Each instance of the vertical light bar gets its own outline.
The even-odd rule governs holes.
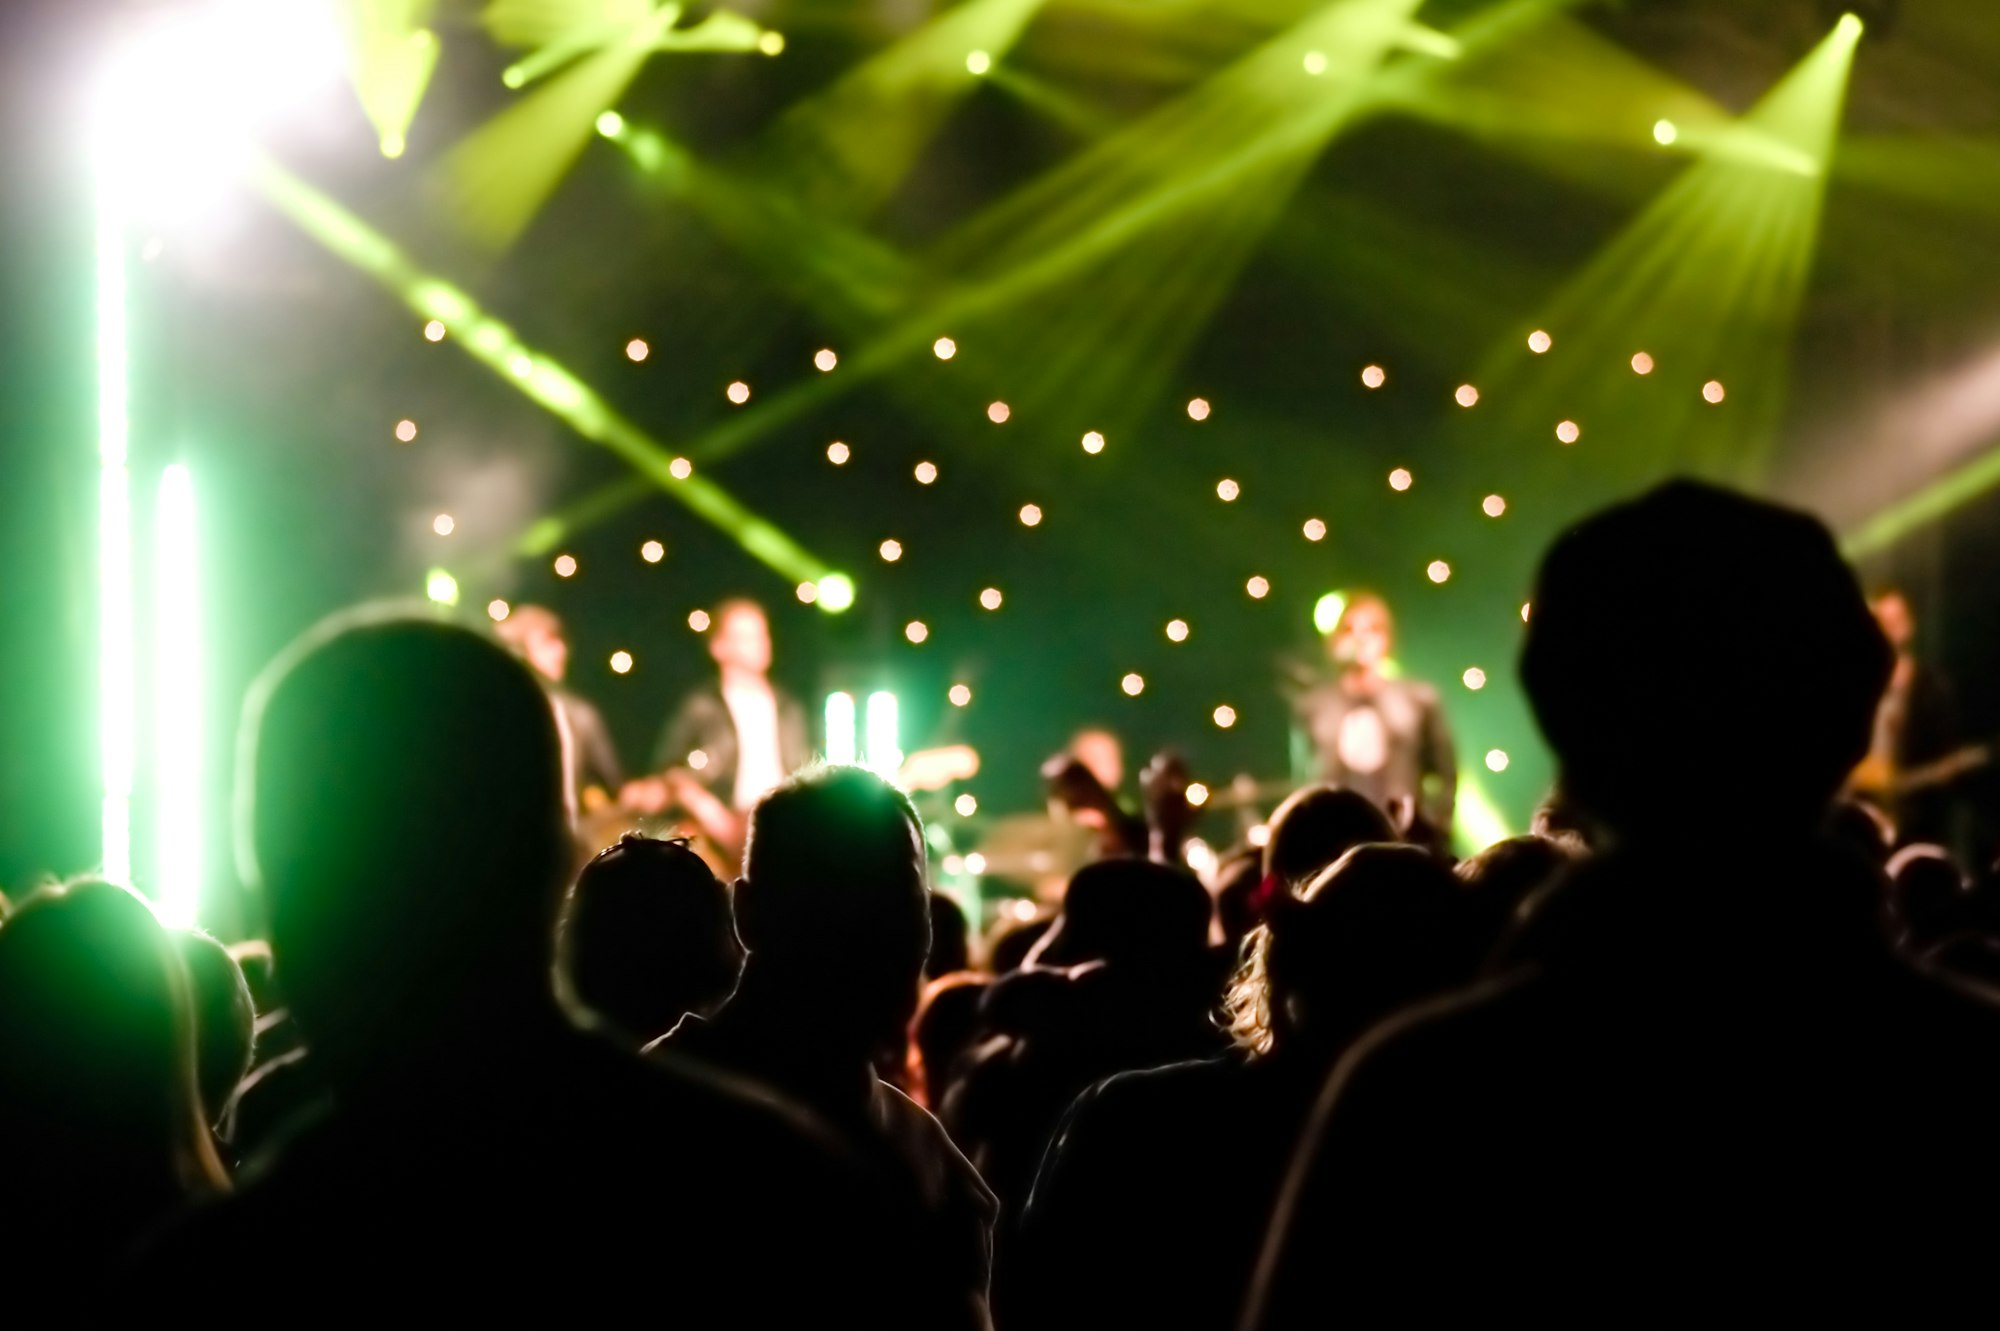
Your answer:
[[[897,698],[891,691],[871,692],[867,700],[865,721],[866,737],[866,765],[885,778],[894,779],[902,765],[903,755],[899,747],[899,723]]]
[[[205,734],[202,705],[201,626],[195,508],[191,476],[186,466],[174,463],[163,471],[155,519],[154,651],[150,669],[155,681],[156,740],[154,805],[156,812],[156,866],[151,895],[161,920],[171,927],[191,927],[198,917],[203,866]]]
[[[99,478],[97,707],[102,804],[101,854],[103,875],[114,881],[131,881],[130,819],[135,743],[132,540],[129,471],[128,338],[126,296],[126,201],[112,97],[104,96],[95,125],[94,159],[96,304],[96,346]]]
[[[856,710],[853,696],[845,692],[833,692],[828,695],[825,704],[825,755],[828,763],[851,764],[856,761]]]

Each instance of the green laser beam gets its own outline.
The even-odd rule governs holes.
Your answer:
[[[396,295],[421,318],[441,320],[467,351],[581,436],[612,451],[660,489],[733,538],[749,554],[794,582],[819,581],[833,572],[769,521],[747,508],[719,485],[693,474],[688,464],[551,358],[532,350],[502,321],[486,312],[463,290],[418,268],[397,246],[338,203],[268,158],[253,165],[254,182],[268,200],[310,236]]]
[[[2000,486],[2000,447],[1995,447],[1968,463],[1873,515],[1841,540],[1842,553],[1851,560],[1869,557],[1895,546],[1910,535]]]

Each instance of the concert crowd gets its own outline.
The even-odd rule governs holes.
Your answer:
[[[501,640],[437,619],[366,606],[325,622],[272,663],[248,698],[235,818],[259,936],[230,943],[162,925],[139,894],[103,880],[13,886],[0,918],[0,1303],[24,1327],[248,1317],[278,1325],[449,1317],[638,1316],[683,1327],[1129,1328],[1249,1331],[1432,1320],[1942,1314],[1981,1285],[2000,1077],[2000,898],[1985,866],[1936,842],[1918,760],[1907,605],[1866,595],[1818,520],[1728,491],[1676,481],[1578,523],[1544,554],[1517,668],[1560,773],[1527,834],[1478,849],[1451,843],[1451,741],[1433,691],[1380,674],[1389,608],[1360,597],[1329,643],[1330,675],[1298,704],[1323,777],[1276,801],[1259,838],[1188,869],[1189,776],[1171,752],[1152,758],[1129,797],[1084,744],[1043,771],[1086,849],[1043,907],[981,927],[930,885],[930,852],[910,794],[873,770],[812,762],[797,705],[764,684],[770,637],[748,602],[719,609],[710,639],[720,678],[672,717],[649,770],[629,777],[587,705],[563,691],[559,623],[524,612]],[[622,830],[672,810],[682,837]]]

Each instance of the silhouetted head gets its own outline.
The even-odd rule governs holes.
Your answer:
[[[1457,865],[1453,871],[1474,905],[1496,931],[1528,897],[1554,880],[1581,856],[1571,845],[1542,836],[1532,835],[1506,838],[1492,844]]]
[[[187,975],[195,1036],[198,1085],[208,1123],[218,1123],[236,1087],[249,1070],[254,1052],[256,1011],[246,977],[227,947],[211,936],[195,930],[175,930],[171,935]]]
[[[869,1044],[899,1041],[915,1006],[931,936],[922,825],[907,795],[876,774],[858,766],[819,766],[797,774],[763,797],[751,812],[743,873],[734,893],[737,931],[749,954],[745,983],[754,972],[761,986],[788,991],[820,1031],[834,1026]]]
[[[1107,791],[1117,791],[1123,782],[1124,768],[1122,744],[1115,733],[1101,726],[1091,726],[1078,731],[1071,738],[1067,751],[1081,763]]]
[[[1620,837],[1660,840],[1687,836],[1686,791],[1701,790],[1714,808],[1758,810],[1754,828],[1725,818],[1704,829],[1713,837],[1803,833],[1818,823],[1837,787],[1867,749],[1875,708],[1891,667],[1888,647],[1826,528],[1806,514],[1685,480],[1597,514],[1559,539],[1543,560],[1522,656],[1522,677],[1544,735],[1560,758],[1565,792]]]
[[[1125,857],[1098,860],[1078,870],[1069,882],[1059,914],[1030,957],[1030,964],[1065,968],[1093,961],[1141,972],[1162,972],[1190,966],[1204,957],[1213,907],[1205,889],[1187,872],[1149,860]]]
[[[725,1001],[734,987],[742,965],[742,949],[735,935],[727,887],[684,840],[663,841],[628,833],[616,844],[603,850],[582,870],[566,901],[558,931],[558,969],[570,998],[632,1036],[646,1041],[667,1032],[688,1012],[709,1015]]]
[[[225,1182],[211,1144],[197,1086],[194,1026],[183,968],[168,936],[145,903],[125,889],[95,880],[36,892],[0,928],[0,1133],[19,1177],[47,1169],[70,1179],[84,1201],[93,1179],[115,1180],[164,1193]]]
[[[1831,839],[1847,847],[1870,865],[1883,869],[1895,847],[1896,830],[1889,817],[1869,801],[1853,798],[1843,798],[1836,801],[1829,816],[1827,831]]]
[[[1235,955],[1245,937],[1260,923],[1266,894],[1261,890],[1265,878],[1263,852],[1255,847],[1229,852],[1210,877],[1210,886],[1224,947],[1231,956]]]
[[[560,683],[566,675],[569,647],[561,619],[552,611],[539,605],[523,604],[512,607],[507,616],[495,626],[496,635],[550,683]]]
[[[1395,830],[1386,813],[1360,793],[1328,785],[1312,785],[1292,793],[1268,820],[1269,834],[1264,853],[1264,872],[1293,887],[1303,883],[1359,844],[1396,842]]]
[[[1920,951],[1967,924],[1973,899],[1968,880],[1946,850],[1933,844],[1915,844],[1898,850],[1887,862],[1888,895],[1887,914],[1892,941],[1899,946]]]
[[[1268,922],[1254,931],[1224,1007],[1236,1042],[1262,1055],[1298,1040],[1331,1052],[1392,1011],[1468,980],[1483,955],[1485,932],[1474,918],[1467,893],[1440,862],[1417,847],[1371,844],[1355,848],[1314,878],[1299,897],[1274,901]]]
[[[738,598],[725,601],[716,608],[708,637],[708,646],[711,657],[725,672],[737,671],[750,675],[763,675],[769,670],[773,652],[768,620],[763,608],[754,601]]]
[[[1354,594],[1346,601],[1336,622],[1326,639],[1329,655],[1336,665],[1345,668],[1377,669],[1392,655],[1394,648],[1394,623],[1390,610],[1381,596],[1365,591]]]
[[[991,926],[984,940],[985,969],[994,976],[1001,976],[1020,969],[1054,923],[1054,914],[1043,908],[1034,908],[1030,901],[1031,913],[1024,916],[1006,912]],[[1006,904],[1018,906],[1023,903],[1017,901]]]
[[[1884,636],[1895,651],[1902,652],[1909,650],[1915,640],[1916,624],[1914,613],[1905,594],[1899,588],[1889,587],[1876,590],[1870,597],[1870,607]]]
[[[929,1106],[935,1108],[941,1103],[956,1061],[971,1045],[979,1027],[979,1006],[991,982],[988,978],[971,972],[960,971],[942,974],[924,987],[912,1027],[912,1042],[918,1057]]]
[[[549,1005],[553,928],[558,894],[572,857],[562,746],[550,699],[524,666],[483,636],[443,623],[365,610],[326,622],[286,651],[260,678],[246,707],[238,818],[244,877],[266,896],[275,964],[289,1002],[322,1065],[337,1079],[388,1068],[395,1059],[459,1050],[471,1030],[488,1029]]]
[[[927,979],[967,970],[970,966],[970,939],[967,919],[963,910],[951,897],[935,891],[930,893],[928,902],[931,920],[931,949],[924,968]]]

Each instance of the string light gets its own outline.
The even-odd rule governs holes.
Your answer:
[[[957,350],[955,341],[949,337],[939,337],[934,343],[932,348],[935,356],[940,360],[948,361],[953,358]]]
[[[1392,490],[1399,492],[1407,491],[1413,483],[1413,475],[1408,469],[1399,467],[1389,473],[1388,482]]]
[[[621,649],[612,653],[609,659],[610,668],[616,673],[622,675],[630,672],[634,663],[634,659],[631,653]]]
[[[1210,403],[1204,398],[1197,397],[1189,401],[1186,408],[1188,416],[1193,420],[1198,422],[1206,420],[1210,414]]]
[[[928,627],[921,621],[913,620],[905,625],[904,634],[907,640],[913,644],[921,644],[927,640],[929,632]]]
[[[1237,714],[1234,708],[1225,704],[1215,708],[1212,717],[1215,724],[1220,728],[1228,729],[1236,723]]]
[[[646,360],[650,352],[649,344],[641,338],[634,337],[628,341],[625,347],[625,354],[629,360],[635,363],[642,362]]]
[[[435,343],[443,340],[447,333],[446,325],[441,321],[433,319],[426,323],[423,332],[424,337],[429,341]]]
[[[1653,357],[1648,353],[1642,350],[1634,354],[1631,359],[1631,367],[1636,374],[1643,376],[1651,373],[1655,363]]]
[[[1145,682],[1142,676],[1136,672],[1129,672],[1121,678],[1121,689],[1128,696],[1135,697],[1140,695],[1144,690]]]
[[[1263,599],[1268,593],[1270,589],[1270,582],[1259,574],[1248,579],[1246,583],[1246,592],[1253,599]]]
[[[511,612],[511,607],[505,599],[495,598],[489,602],[486,608],[489,618],[496,623],[506,620]]]
[[[812,581],[803,581],[796,585],[795,593],[798,600],[805,604],[813,604],[818,598],[818,585]]]
[[[1092,430],[1082,435],[1081,446],[1086,453],[1094,455],[1100,453],[1105,445],[1104,437],[1100,432]]]
[[[1566,445],[1575,443],[1580,436],[1580,428],[1574,421],[1565,420],[1558,423],[1555,429],[1555,434],[1559,442]]]
[[[968,685],[961,683],[954,683],[948,691],[948,699],[953,706],[962,708],[968,705],[972,699],[972,692]]]
[[[1008,404],[1003,401],[994,401],[985,409],[988,420],[995,424],[1003,424],[1009,419],[1011,412]]]
[[[455,530],[455,521],[451,514],[445,513],[439,513],[434,519],[432,524],[433,530],[438,536],[448,536]]]
[[[983,854],[977,851],[966,854],[963,860],[964,870],[967,875],[977,878],[986,872],[987,862]]]
[[[953,805],[955,812],[962,817],[971,817],[977,812],[978,801],[970,792],[959,794],[955,799]]]
[[[1190,630],[1188,624],[1185,620],[1177,618],[1169,621],[1165,628],[1166,635],[1169,640],[1176,643],[1183,642],[1188,638]]]
[[[982,590],[978,597],[981,607],[989,611],[997,610],[1003,604],[1003,596],[999,589],[991,586]]]
[[[687,621],[690,629],[698,633],[707,631],[710,626],[710,617],[706,611],[697,609],[690,613]]]
[[[1502,516],[1506,512],[1507,506],[1505,499],[1498,494],[1490,494],[1482,500],[1481,509],[1487,516],[1495,518]]]
[[[1444,560],[1434,560],[1427,567],[1427,577],[1435,584],[1441,584],[1448,580],[1451,574],[1450,565]]]
[[[745,381],[733,381],[726,387],[725,395],[732,404],[741,405],[749,400],[751,393],[750,387]]]
[[[827,446],[826,455],[829,462],[836,466],[844,465],[850,458],[850,449],[844,442],[834,441]]]
[[[973,50],[967,54],[965,62],[967,71],[975,77],[987,75],[991,67],[991,57],[989,53],[983,50]]]
[[[553,563],[553,570],[558,577],[568,578],[574,575],[578,568],[578,561],[573,556],[566,553],[557,556]]]
[[[670,462],[668,470],[673,479],[684,480],[691,475],[693,467],[690,461],[684,457],[676,457]]]
[[[646,562],[656,564],[664,558],[665,546],[661,541],[654,539],[643,543],[640,549],[641,558]]]
[[[1707,402],[1714,404],[1722,402],[1726,394],[1723,384],[1718,380],[1710,380],[1703,386],[1702,395]]]
[[[837,354],[831,348],[822,348],[815,353],[813,360],[815,367],[822,372],[830,372],[835,368],[838,362]]]
[[[1380,388],[1386,382],[1386,372],[1380,365],[1370,364],[1363,368],[1360,374],[1361,381],[1366,388],[1371,390]]]
[[[775,57],[784,51],[786,42],[782,33],[775,31],[766,31],[759,36],[757,44],[758,50],[765,55]]]
[[[1188,804],[1193,807],[1200,807],[1206,804],[1210,794],[1209,789],[1201,782],[1190,782],[1187,786],[1185,792],[1185,798]]]
[[[1487,681],[1486,673],[1481,668],[1474,666],[1466,669],[1462,675],[1462,683],[1468,690],[1477,691],[1483,689]]]
[[[1022,506],[1019,512],[1019,520],[1024,526],[1034,527],[1040,523],[1043,515],[1041,509],[1036,505],[1031,503]]]
[[[885,539],[878,548],[879,555],[886,562],[897,562],[901,558],[903,551],[900,542],[894,539]]]
[[[1670,146],[1675,143],[1678,137],[1678,130],[1676,125],[1670,120],[1663,118],[1656,121],[1652,130],[1652,135],[1657,144],[1664,146]]]
[[[1454,395],[1455,400],[1461,407],[1469,408],[1475,405],[1479,399],[1479,393],[1475,386],[1468,383],[1459,386]]]
[[[1225,478],[1217,484],[1216,491],[1219,498],[1224,502],[1233,502],[1240,495],[1240,488],[1237,482],[1232,479]]]
[[[1504,771],[1509,767],[1509,755],[1503,750],[1497,748],[1488,751],[1485,756],[1485,764],[1489,770],[1496,773]]]
[[[1542,354],[1548,351],[1552,345],[1552,339],[1547,332],[1539,329],[1529,334],[1527,344],[1533,354]]]
[[[418,427],[414,421],[406,418],[398,421],[394,428],[394,437],[400,442],[407,443],[411,442],[417,437]]]
[[[1326,524],[1318,518],[1310,518],[1304,524],[1302,530],[1305,539],[1311,542],[1317,542],[1323,539],[1327,532]]]
[[[918,463],[914,469],[914,478],[919,484],[930,485],[935,481],[938,475],[938,469],[935,464],[928,461],[923,461]]]

